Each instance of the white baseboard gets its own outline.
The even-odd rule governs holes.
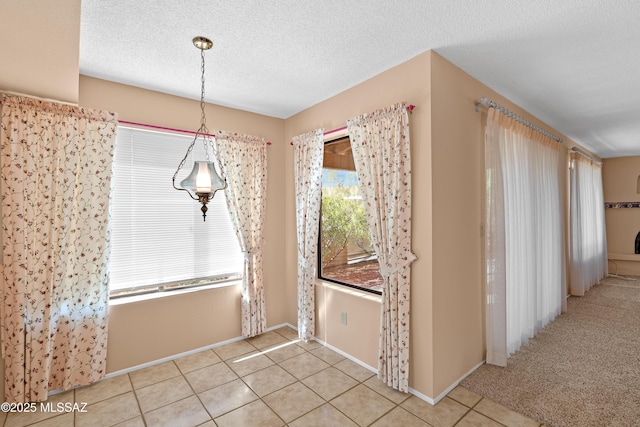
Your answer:
[[[378,370],[365,363],[343,351],[329,344],[315,336],[314,335],[313,340],[337,353],[359,365],[372,372],[376,374],[378,373]],[[280,328],[286,326],[291,328],[297,331],[298,328],[288,323],[284,323],[267,329],[268,331]]]
[[[142,369],[179,358],[211,349],[235,342],[245,339],[243,335],[220,342],[188,351],[174,355],[137,365],[127,368],[109,373],[105,375],[105,379]],[[288,326],[296,330],[298,330],[288,323],[285,323],[265,329],[265,333],[286,326]]]
[[[298,331],[298,328],[286,322],[281,324],[280,324],[266,329],[267,332],[270,331],[284,327],[288,327],[296,331]]]
[[[454,389],[468,376],[476,370],[487,361],[484,360],[481,362],[466,373],[452,384],[439,395],[434,399],[428,397],[423,395],[425,397],[422,399],[433,405],[437,404],[441,400],[449,393]],[[413,393],[411,389],[409,390]]]
[[[410,387],[409,388],[409,393],[428,403],[432,405],[434,405],[440,400],[435,400],[414,389]]]
[[[149,367],[179,358],[218,347],[245,339],[242,335],[234,338],[185,352],[127,368],[109,373],[104,377],[107,379]],[[434,406],[451,391],[465,378],[485,363],[484,359],[483,361],[471,369],[451,385],[443,392],[434,399],[410,387],[409,392],[422,400]],[[379,370],[333,346],[316,337],[312,338],[323,346],[328,348],[377,375]],[[297,331],[298,328],[288,323],[284,323],[267,328],[264,332],[267,332],[284,327],[288,327]]]
[[[359,365],[368,370],[378,375],[378,370],[348,354],[333,346],[321,340],[314,336],[314,340],[326,347]]]

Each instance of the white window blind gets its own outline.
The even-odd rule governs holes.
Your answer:
[[[210,283],[213,279],[239,275],[242,270],[243,256],[230,220],[223,191],[219,191],[208,205],[207,219],[203,221],[199,203],[191,199],[185,191],[179,191],[173,188],[171,178],[194,137],[122,127],[118,127],[113,170],[111,213],[111,230],[110,287],[112,296],[128,291],[149,291],[202,283]],[[188,159],[176,180],[177,185],[191,171],[193,160]],[[201,143],[197,140],[193,155],[198,155]]]

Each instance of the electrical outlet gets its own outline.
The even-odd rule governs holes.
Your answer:
[[[347,312],[343,312],[345,311],[341,312],[341,324],[346,325],[347,323]]]

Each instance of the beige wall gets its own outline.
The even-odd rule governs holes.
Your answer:
[[[608,202],[629,202],[640,201],[640,195],[637,191],[638,180],[640,175],[640,156],[603,159],[603,179],[604,199]],[[609,253],[618,254],[634,254],[635,246],[635,238],[640,229],[640,208],[622,208],[618,209],[605,209],[605,214],[607,238],[607,249]],[[640,262],[610,261],[609,265],[610,273],[640,275]]]
[[[431,84],[432,104],[432,159],[433,187],[432,191],[433,229],[433,347],[434,369],[433,388],[435,397],[484,359],[482,268],[481,209],[483,173],[483,114],[475,112],[474,102],[483,96],[496,97],[487,88],[437,54],[432,54]]]
[[[0,56],[2,63],[0,67],[0,90],[9,91],[76,104],[78,99],[80,17],[81,7],[81,0],[1,0],[0,5]]]
[[[109,307],[109,323],[107,357],[107,374],[176,355],[184,352],[222,342],[241,335],[240,311],[241,285],[237,285],[208,290],[200,290],[188,293],[120,304],[117,301]]]
[[[412,186],[414,200],[412,209],[413,225],[413,250],[419,259],[411,265],[412,285],[411,321],[413,325],[411,336],[412,346],[411,359],[417,362],[411,364],[410,385],[424,394],[432,395],[431,382],[432,374],[431,333],[431,220],[430,197],[431,188],[430,113],[430,54],[424,54],[417,57],[287,119],[285,135],[287,142],[294,136],[319,128],[329,130],[346,126],[346,119],[403,101],[416,105],[411,117],[411,142],[413,177]],[[316,293],[318,312],[316,328],[329,344],[351,355],[358,354],[360,360],[376,368],[380,308],[378,302],[367,299],[363,300],[357,293],[336,292],[319,285]],[[286,229],[286,297],[290,302],[289,322],[294,323],[296,319],[296,268],[297,258],[295,226]],[[295,224],[295,204],[293,184],[293,147],[286,151],[286,215],[288,224]],[[341,328],[339,314],[346,309],[348,313],[348,319],[357,319],[362,328]]]
[[[232,287],[189,293],[185,295],[165,297],[110,307],[109,326],[108,373],[177,354],[240,336],[240,286]],[[283,161],[285,144],[283,142],[284,120],[209,104],[206,109],[208,127],[212,130],[222,129],[264,137],[273,143],[268,149],[268,169],[267,210],[265,226],[264,266],[265,293],[268,327],[285,322],[287,313],[286,300],[280,296],[286,291],[280,273],[283,268],[284,241],[280,238],[284,233],[285,226],[283,212],[284,198],[281,189],[284,185]],[[121,120],[189,130],[198,129],[200,117],[198,101],[178,97],[88,77],[80,76],[80,106],[117,112]],[[187,198],[184,203],[193,203],[196,210],[199,206]]]
[[[640,195],[637,191],[638,179],[640,175],[640,156],[630,156],[628,157],[608,158],[603,160],[603,182],[604,198],[606,202],[636,202],[640,201]],[[630,252],[628,251],[619,251],[620,247],[614,246],[615,252]],[[612,241],[609,243],[616,243]]]
[[[484,348],[482,203],[483,197],[483,125],[486,119],[485,109],[475,112],[474,103],[485,95],[529,120],[561,135],[433,52],[427,52],[287,119],[285,133],[287,140],[296,135],[321,127],[328,130],[344,126],[346,119],[402,101],[417,105],[411,116],[413,187],[413,250],[419,259],[412,264],[411,343],[410,387],[430,398],[437,398],[483,360]],[[339,293],[319,283],[316,294],[319,313],[316,326],[321,338],[330,344],[364,361],[376,360],[379,321],[377,302],[370,299],[363,301],[357,293]],[[287,280],[287,297],[291,302],[290,322],[295,322],[296,246],[295,230],[288,227],[286,236]],[[287,223],[295,223],[295,204],[293,188],[293,149],[286,152],[286,207]],[[347,328],[339,323],[340,313],[347,310],[349,317],[368,318],[363,328]],[[563,162],[567,167],[562,173],[565,217],[568,213],[568,166],[566,150],[562,150]],[[564,144],[567,150],[576,144],[568,140]]]
[[[486,109],[481,107],[477,113],[473,104],[483,97],[487,97],[525,118],[548,129],[557,135],[563,136],[542,123],[536,118],[469,75],[437,54],[431,53],[431,86],[432,106],[431,110],[432,164],[433,187],[432,192],[433,238],[432,282],[433,294],[433,397],[437,397],[482,361],[485,353],[484,334],[483,224],[484,172],[484,125],[486,121]],[[562,175],[563,189],[567,187],[568,167]],[[563,194],[565,202],[564,209],[568,212],[567,191]],[[563,163],[566,163],[566,151],[562,149]],[[568,140],[567,148],[574,145]]]
[[[569,206],[569,185],[568,150],[574,146],[581,147],[435,53],[432,53],[431,65],[432,122],[433,208],[433,245],[434,357],[434,392],[436,396],[445,390],[484,358],[484,294],[483,267],[484,245],[483,231],[484,165],[484,125],[486,121],[486,108],[481,107],[477,113],[473,105],[481,98],[487,97],[528,120],[539,125],[564,139],[561,163],[566,166],[560,172],[564,217],[568,224]],[[568,260],[568,225],[565,230],[565,248]]]
[[[537,124],[542,123],[434,53],[428,51],[288,119],[282,120],[207,104],[207,117],[210,130],[223,129],[262,136],[274,142],[269,149],[268,194],[265,252],[265,279],[268,326],[297,322],[295,207],[293,184],[293,151],[288,142],[294,136],[322,126],[327,130],[344,126],[346,119],[403,101],[417,105],[411,117],[413,184],[413,250],[419,259],[412,264],[411,343],[410,387],[434,399],[483,359],[482,248],[481,230],[483,113],[475,113],[472,103],[485,95]],[[122,120],[186,129],[199,127],[199,102],[78,75],[79,1],[56,0],[45,3],[28,0],[0,4],[0,55],[12,59],[11,66],[0,69],[0,88],[63,101],[78,102],[81,106],[115,111]],[[111,306],[108,367],[111,372],[236,337],[240,333],[238,286]],[[380,303],[374,298],[363,298],[357,293],[320,284],[317,289],[318,338],[370,365],[376,367]],[[24,40],[17,37],[27,27],[32,30],[26,40],[46,39],[49,44],[36,54],[24,49]],[[347,326],[339,323],[342,310],[348,312]]]
[[[53,0],[44,2],[37,0],[1,0],[0,8],[0,90],[77,104],[78,99],[80,14],[80,0]],[[4,396],[4,362],[0,357],[0,395]]]
[[[378,327],[380,316],[380,297],[374,294],[363,292],[328,282],[322,282],[316,288],[316,324],[315,337],[341,351],[377,370],[379,332]],[[341,314],[346,312],[346,324],[341,323]]]

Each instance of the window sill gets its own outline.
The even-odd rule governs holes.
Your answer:
[[[113,306],[126,304],[168,297],[209,290],[233,286],[242,285],[242,279],[240,279],[222,282],[224,283],[214,283],[207,285],[200,286],[183,289],[179,289],[153,292],[151,293],[127,296],[116,298],[111,298],[109,301],[109,305]]]
[[[382,296],[368,292],[342,285],[320,279],[316,279],[316,284],[323,287],[340,292],[354,296],[354,297],[361,298],[380,303],[382,302]]]

